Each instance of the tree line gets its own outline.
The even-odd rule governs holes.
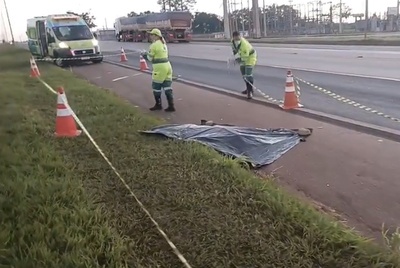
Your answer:
[[[268,32],[287,32],[295,28],[304,27],[305,24],[312,23],[332,24],[334,19],[340,16],[340,4],[330,6],[328,14],[322,14],[318,17],[313,17],[301,16],[300,11],[293,6],[285,5],[278,5],[274,4],[259,9],[261,21],[261,26],[265,25]],[[203,12],[195,12],[193,15],[193,34],[206,34],[218,32],[223,32],[223,18],[215,14]],[[252,19],[254,10],[245,8],[233,11],[229,15],[230,26],[234,30],[252,31],[253,25]],[[158,0],[158,4],[161,12],[172,11],[191,11],[196,4],[196,0]],[[90,28],[96,27],[95,18],[90,12],[76,13],[69,10],[68,14],[72,14],[80,16],[86,21]],[[347,5],[343,4],[342,9],[342,18],[348,18],[351,14],[351,9]],[[126,15],[130,17],[155,13],[151,11],[138,12],[132,11]]]

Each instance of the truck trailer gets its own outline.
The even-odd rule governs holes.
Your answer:
[[[141,42],[146,41],[150,42],[150,37],[148,33],[154,28],[158,28],[162,33],[166,42],[189,42],[191,39],[192,17],[191,13],[186,11],[172,11],[174,12],[155,13],[133,17],[121,17],[116,19],[114,26],[116,30],[116,39],[120,42]]]

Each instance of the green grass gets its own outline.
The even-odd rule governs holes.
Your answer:
[[[282,191],[271,181],[262,181],[250,172],[240,168],[237,162],[227,159],[200,145],[179,142],[138,134],[139,130],[147,129],[163,122],[142,113],[114,95],[74,77],[71,73],[44,63],[39,65],[44,80],[54,87],[64,85],[71,106],[128,183],[193,267],[400,267],[399,259],[393,254],[365,240]],[[85,136],[72,139],[57,139],[53,137],[55,117],[56,97],[36,80],[29,77],[28,53],[9,47],[0,47],[0,139],[5,146],[0,147],[0,227],[0,267],[182,267],[176,257],[128,192]]]

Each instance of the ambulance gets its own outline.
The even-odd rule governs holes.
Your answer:
[[[103,61],[103,56],[100,49],[99,42],[86,23],[81,17],[70,14],[63,14],[59,15],[51,15],[43,17],[37,17],[27,20],[27,33],[29,50],[34,57],[41,58],[50,58],[54,60],[55,64],[61,67],[65,65],[80,62],[88,62],[99,63]]]

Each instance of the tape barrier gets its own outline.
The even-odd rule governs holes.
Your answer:
[[[376,115],[390,120],[395,122],[400,123],[400,118],[397,118],[382,112],[377,109],[372,108],[350,99],[342,96],[330,90],[325,89],[298,77],[294,78],[299,82],[301,82],[322,93],[336,100],[337,101],[347,105],[349,105],[362,110],[366,112],[371,113]]]
[[[70,58],[72,57],[66,58],[52,58],[48,57],[44,58],[35,58],[35,61],[38,62],[44,62],[63,61],[78,61],[82,60],[83,61],[87,61],[88,59],[87,60],[88,56],[90,58],[96,59],[97,56],[94,56],[92,53],[90,56],[90,54],[86,56],[86,59],[83,60],[82,58]],[[102,55],[104,59],[105,58],[117,57],[121,56],[121,52],[114,54],[108,54]],[[130,55],[139,54],[143,52],[141,51],[133,51],[131,52],[125,52],[125,55]],[[85,56],[83,56],[84,59]]]
[[[192,268],[181,252],[179,251],[175,245],[169,238],[165,232],[163,231],[158,223],[144,205],[139,199],[128,184],[109,159],[88,131],[84,125],[74,112],[66,100],[65,96],[62,97],[65,106],[71,113],[73,117],[79,126],[99,153],[107,163],[117,177],[122,183],[131,195],[135,200],[142,210],[146,214],[158,231],[168,244],[174,253],[179,259],[183,265],[187,268]],[[56,90],[55,90],[48,84],[40,78],[36,78],[51,92],[57,94]]]

